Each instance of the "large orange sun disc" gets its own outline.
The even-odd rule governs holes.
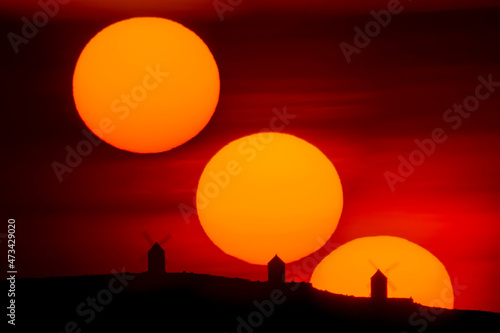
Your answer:
[[[215,110],[218,101],[220,84],[217,65],[208,47],[195,33],[180,24],[167,19],[147,17],[139,17],[118,22],[107,27],[90,40],[82,52],[76,65],[73,78],[73,94],[76,107],[83,121],[95,134],[106,142],[120,149],[141,153],[153,153],[167,151],[184,143],[194,137],[207,125]]]
[[[330,161],[319,149],[307,142],[294,136],[280,133],[260,133],[241,138],[230,143],[221,149],[207,164],[200,178],[197,191],[197,209],[200,221],[209,238],[225,253],[254,264],[266,264],[276,253],[285,262],[297,260],[315,251],[329,239],[337,226],[343,205],[342,188],[336,169]]]

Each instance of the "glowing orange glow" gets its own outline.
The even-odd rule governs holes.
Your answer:
[[[203,41],[192,31],[177,23],[166,19],[142,17],[125,20],[111,25],[101,31],[86,45],[77,62],[73,79],[73,93],[76,107],[83,121],[96,135],[108,143],[120,149],[142,153],[152,153],[166,151],[183,144],[198,134],[206,125],[212,116],[218,102],[220,86],[218,68],[210,51]]]
[[[197,210],[202,225],[209,238],[225,253],[254,264],[265,264],[277,253],[284,262],[297,260],[315,251],[329,239],[337,226],[342,209],[343,201],[341,183],[336,170],[328,158],[317,148],[303,140],[291,135],[270,132],[250,135],[231,142],[220,150],[209,162],[202,173],[197,190]]]
[[[454,302],[453,288],[445,266],[431,253],[425,249],[405,239],[389,236],[378,236],[355,239],[339,247],[324,259],[316,268],[310,280],[314,287],[334,293],[366,297],[370,296],[370,278],[379,269],[388,279],[388,297],[395,297],[406,298],[413,297],[414,301],[423,305],[447,308],[453,308]]]

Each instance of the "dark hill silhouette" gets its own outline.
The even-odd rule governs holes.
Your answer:
[[[284,283],[278,286],[264,282],[191,273],[171,273],[155,275],[144,273],[136,274],[119,272],[113,275],[83,276],[17,280],[16,310],[16,326],[23,331],[52,332],[242,332],[419,332],[454,332],[470,332],[491,331],[500,324],[500,314],[488,312],[428,308],[404,299],[388,300],[382,304],[371,299],[339,295],[317,290],[307,283]],[[6,281],[1,281],[2,288],[6,288]]]

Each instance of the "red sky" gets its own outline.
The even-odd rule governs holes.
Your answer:
[[[235,9],[231,11],[231,15],[241,15],[271,10],[277,13],[290,11],[305,12],[316,12],[332,14],[347,13],[367,13],[371,10],[378,10],[387,7],[389,0],[359,0],[355,1],[335,0],[315,0],[306,2],[297,0],[276,0],[272,1],[260,0],[172,0],[168,1],[148,0],[60,0],[62,9],[57,15],[61,17],[85,17],[90,18],[119,13],[124,14],[143,15],[148,12],[174,12],[185,17],[202,17],[210,20],[219,19],[215,14],[214,3],[227,4]],[[417,1],[407,0],[401,0],[400,3],[409,11],[427,11],[448,10],[470,8],[487,8],[498,5],[497,0],[421,0]],[[40,9],[39,0],[4,0],[0,5],[1,12],[27,15]],[[41,0],[46,3],[53,0]]]
[[[343,185],[345,206],[338,228],[326,249],[359,237],[385,234],[403,237],[428,249],[444,263],[451,277],[468,288],[456,299],[456,308],[500,311],[500,246],[499,172],[498,167],[500,90],[493,93],[455,130],[442,119],[445,111],[475,92],[479,75],[500,81],[500,50],[497,44],[499,29],[494,20],[499,14],[498,9],[435,13],[430,1],[418,1],[428,14],[403,12],[348,65],[339,48],[340,41],[352,42],[354,26],[367,23],[367,16],[332,16],[341,8],[338,2],[316,2],[301,16],[299,2],[287,2],[293,10],[285,15],[278,7],[267,12],[262,2],[242,3],[231,19],[221,23],[210,3],[204,1],[162,2],[180,6],[171,15],[198,33],[210,47],[218,63],[221,76],[221,97],[212,121],[195,139],[172,151],[153,155],[132,154],[101,144],[59,184],[50,163],[65,160],[65,146],[75,147],[83,138],[81,132],[85,127],[74,107],[71,92],[72,70],[81,49],[96,32],[113,22],[130,16],[130,11],[116,11],[114,16],[96,19],[103,11],[85,7],[76,0],[67,5],[68,12],[55,18],[15,55],[5,37],[1,51],[8,56],[0,65],[8,80],[2,80],[5,146],[3,199],[5,219],[15,217],[18,225],[18,260],[20,277],[34,277],[108,273],[113,269],[146,270],[146,262],[139,260],[151,245],[143,236],[144,231],[156,242],[171,234],[172,238],[162,245],[166,251],[168,271],[187,271],[262,280],[266,279],[266,269],[225,255],[207,238],[195,216],[188,224],[179,212],[178,204],[191,204],[199,175],[213,154],[230,141],[268,126],[274,108],[284,107],[297,116],[283,132],[299,136],[320,148],[336,167]],[[384,178],[385,171],[397,172],[399,155],[406,157],[416,148],[414,141],[429,138],[434,128],[442,128],[448,137],[405,182],[396,184],[393,193]],[[21,15],[31,15],[33,7],[22,7],[29,1],[1,2],[11,9],[3,14],[2,32],[21,30]],[[140,2],[148,16],[160,11],[165,18],[172,9],[148,7],[149,1]],[[446,1],[456,7],[481,7],[489,2]],[[366,2],[350,9],[367,13],[380,1]],[[289,269],[304,267],[305,260],[287,265]],[[311,272],[307,267],[301,277],[308,281]],[[112,12],[116,5],[102,5]],[[130,0],[124,6],[137,7]]]

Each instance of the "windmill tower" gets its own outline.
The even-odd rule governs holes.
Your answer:
[[[371,299],[377,301],[383,301],[387,299],[387,283],[388,281],[386,276],[379,270],[377,270],[375,274],[371,277]]]
[[[399,262],[395,262],[384,270],[381,270],[370,258],[369,262],[372,267],[376,270],[380,270],[382,274],[386,277],[387,281],[387,283],[392,290],[394,291],[398,290],[397,289],[394,283],[393,284],[387,275],[387,273],[395,268],[399,265]]]
[[[272,284],[281,284],[285,282],[285,263],[276,255],[269,261],[268,266],[268,282]]]
[[[165,273],[165,252],[157,242],[155,242],[155,243],[152,247],[148,252],[148,273],[160,275],[159,274]]]

